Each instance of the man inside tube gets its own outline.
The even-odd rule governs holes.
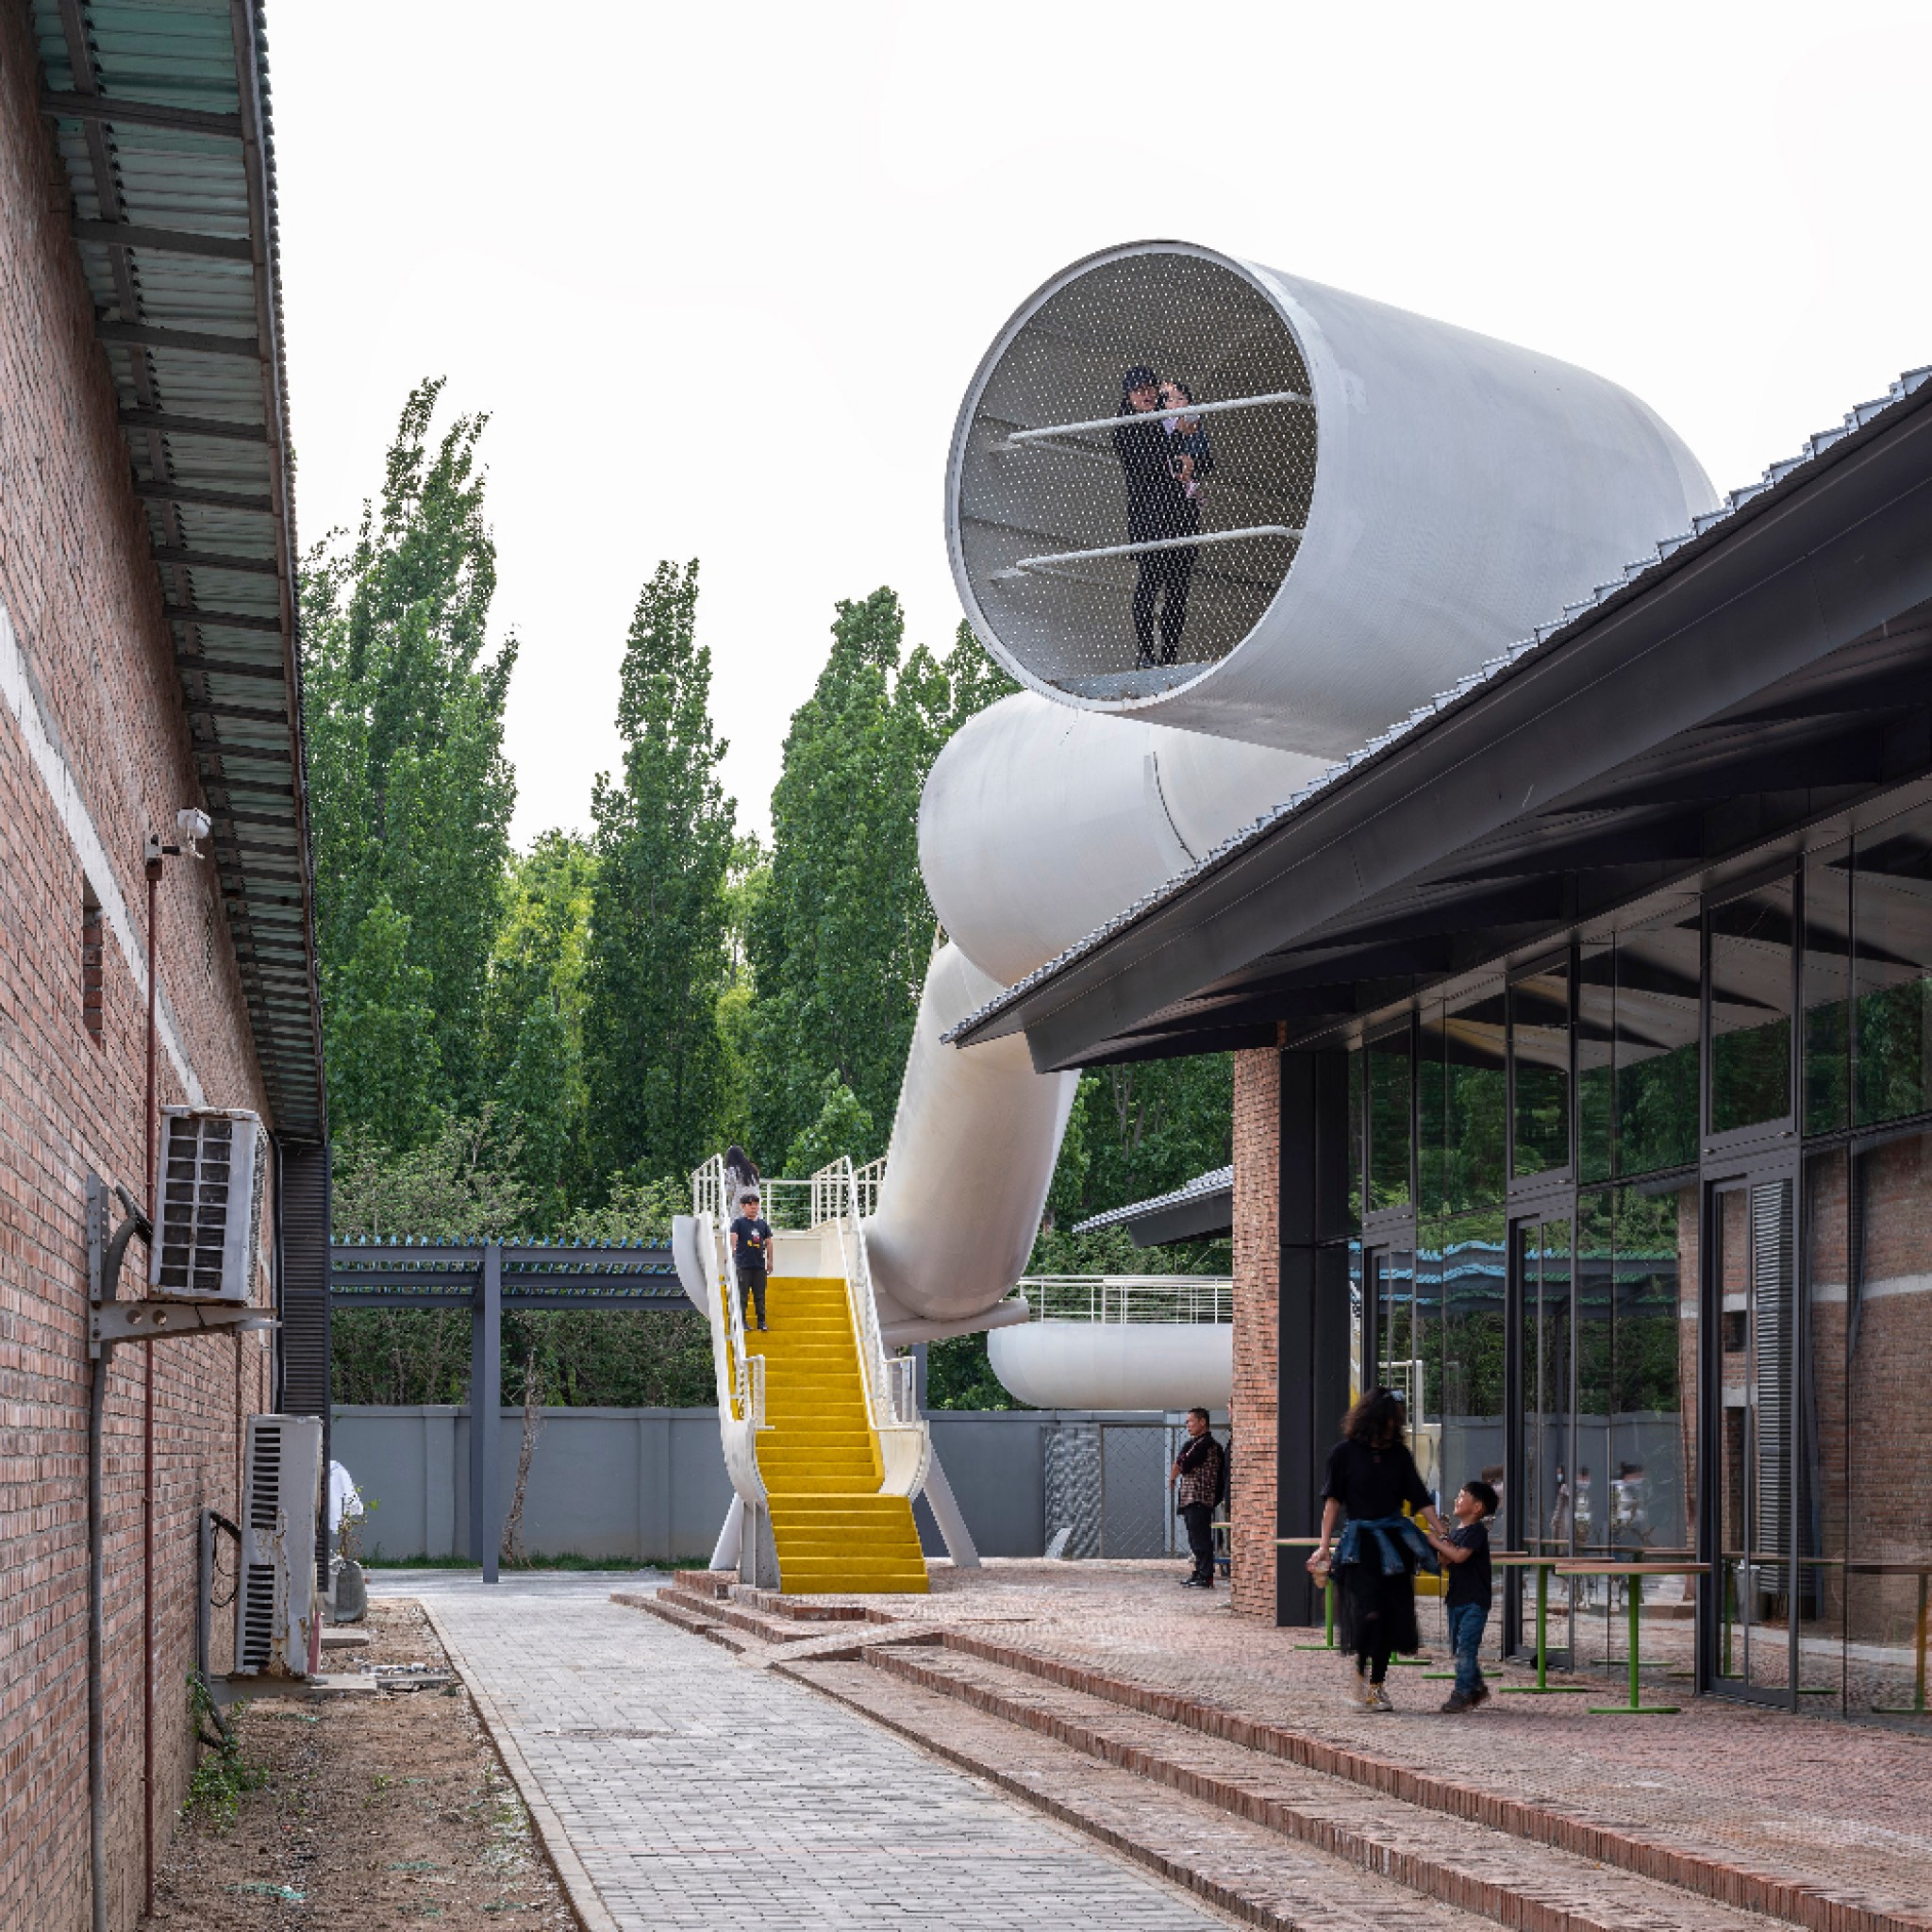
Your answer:
[[[1172,541],[1199,534],[1198,489],[1212,467],[1212,456],[1199,423],[1161,412],[1180,408],[1191,399],[1180,385],[1162,382],[1153,368],[1143,364],[1127,369],[1122,380],[1121,423],[1112,435],[1125,482],[1128,542],[1171,545],[1141,551],[1132,614],[1140,666],[1153,666],[1157,605],[1160,636],[1159,663],[1174,664],[1185,627],[1190,585],[1197,553],[1192,545]]]

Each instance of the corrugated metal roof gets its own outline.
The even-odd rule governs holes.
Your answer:
[[[1231,1164],[1194,1177],[1177,1190],[1092,1216],[1075,1224],[1072,1231],[1076,1234],[1142,1218],[1231,1191],[1235,1171]]]
[[[263,24],[258,0],[29,0],[42,71],[42,101],[71,187],[74,233],[117,395],[137,494],[143,500],[213,836],[211,842],[274,1127],[290,1140],[321,1140],[325,1115],[296,628],[295,541]]]
[[[1561,645],[1596,624],[1609,608],[1621,605],[1727,537],[1740,521],[1754,517],[1850,447],[1883,430],[1884,419],[1932,380],[1932,365],[1907,371],[1884,395],[1855,407],[1838,426],[1813,436],[1795,456],[1769,467],[1759,481],[1733,491],[1718,509],[1694,519],[1691,528],[1658,541],[1655,555],[1631,561],[1620,576],[1607,583],[1426,703],[1222,843],[1198,861],[989,1001],[941,1036],[944,1042],[963,1045],[1022,1000],[1128,928],[1185,894],[1193,884],[1228,863],[1363,767],[1379,760],[1441,717],[1476,699],[1534,655]]]

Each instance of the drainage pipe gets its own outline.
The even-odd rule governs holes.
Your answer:
[[[92,1932],[107,1932],[106,1821],[107,1781],[103,1681],[104,1541],[102,1463],[106,1391],[112,1357],[112,1343],[103,1341],[92,1362],[89,1402],[87,1490],[89,1551],[88,1682],[90,1856]]]

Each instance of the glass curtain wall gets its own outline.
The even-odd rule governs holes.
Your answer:
[[[1932,1522],[1925,1475],[1932,1414],[1932,805],[1807,855],[1791,874],[1705,903],[1677,894],[1532,970],[1424,1007],[1349,1052],[1351,1383],[1385,1380],[1407,1398],[1424,1478],[1444,1498],[1472,1474],[1504,1473],[1504,1533],[1523,1548],[1607,1559],[1710,1557],[1711,1667],[1738,1694],[1877,1716],[1932,1733],[1927,1690]],[[1694,1588],[1672,1578],[1645,1587],[1645,1655],[1662,1674],[1694,1667]],[[1577,1587],[1572,1655],[1585,1668],[1623,1660],[1623,1590],[1615,1575]]]

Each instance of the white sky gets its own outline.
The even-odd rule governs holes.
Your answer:
[[[588,825],[591,774],[616,765],[616,671],[635,595],[659,557],[703,559],[701,614],[741,822],[763,829],[787,722],[821,667],[833,600],[893,584],[914,638],[943,648],[959,615],[941,532],[942,467],[956,408],[980,355],[1009,312],[1061,264],[1139,237],[1183,237],[1547,351],[1625,383],[1674,423],[1725,491],[1932,355],[1932,252],[1924,245],[1924,91],[1932,4],[1378,5],[1163,7],[996,0],[668,7],[612,0],[538,8],[482,0],[271,0],[269,21],[300,523],[306,542],[358,516],[410,383],[446,374],[445,411],[483,409],[500,577],[496,618],[523,641],[508,712],[520,843],[550,824]]]

